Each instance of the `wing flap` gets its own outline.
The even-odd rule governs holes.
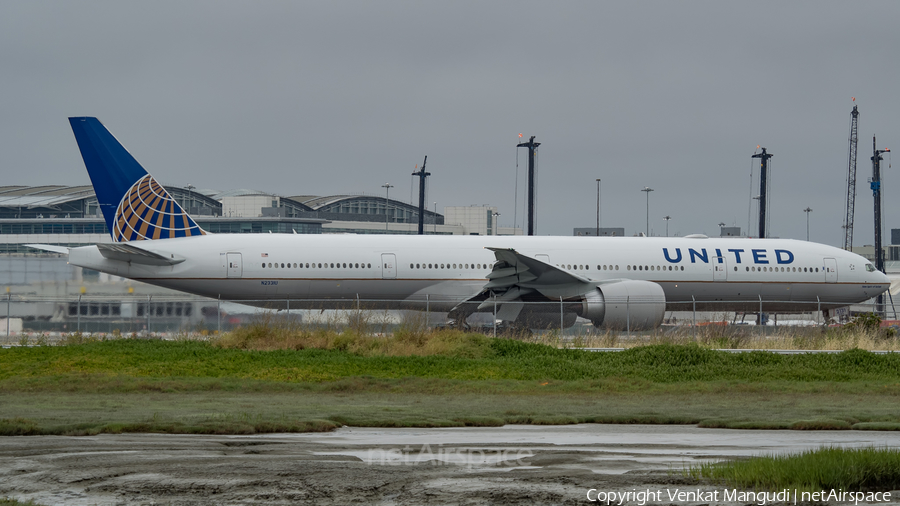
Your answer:
[[[533,257],[523,255],[512,249],[486,248],[494,252],[497,261],[487,276],[488,282],[483,286],[481,291],[454,308],[450,313],[456,318],[463,318],[476,311],[492,311],[496,305],[498,318],[505,320],[515,320],[523,309],[527,298],[532,302],[537,294],[545,299],[558,300],[581,296],[594,290],[602,283],[562,269]]]

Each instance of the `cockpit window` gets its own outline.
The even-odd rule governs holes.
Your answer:
[[[867,263],[865,267],[867,272],[873,272],[876,270],[874,266],[870,263]]]

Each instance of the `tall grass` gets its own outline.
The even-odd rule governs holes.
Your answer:
[[[558,333],[537,334],[524,340],[553,346],[579,348],[630,348],[657,344],[680,345],[693,344],[708,349],[801,350],[845,350],[854,349],[890,351],[900,352],[900,338],[889,329],[854,327],[847,326],[830,328],[816,327],[770,327],[763,331],[760,327],[711,324],[694,327],[687,326],[665,327],[651,331],[630,334],[594,330],[569,338],[561,338]]]
[[[120,376],[136,378],[230,378],[282,382],[318,382],[365,376],[392,379],[417,377],[460,380],[569,381],[620,379],[635,385],[717,381],[748,383],[819,382],[857,384],[874,380],[884,392],[900,389],[900,354],[877,355],[858,349],[835,354],[781,355],[763,352],[735,354],[689,345],[652,345],[632,348],[618,353],[587,352],[447,330],[424,334],[399,332],[383,337],[328,333],[266,334],[235,334],[216,343],[189,341],[162,341],[131,339],[111,340],[63,347],[57,346],[0,349],[0,390],[21,388],[25,384],[56,384],[66,377],[79,382],[85,375]]]
[[[893,490],[900,488],[900,448],[846,448],[826,447],[792,454],[756,457],[745,460],[701,464],[687,469],[686,474],[694,478],[711,480],[731,486],[758,489],[779,490],[784,488],[811,491],[842,489],[846,491]]]
[[[263,351],[282,350],[303,350],[310,349],[342,351],[365,357],[390,356],[439,356],[469,358],[485,358],[493,355],[489,338],[481,334],[469,333],[451,329],[432,330],[427,326],[423,316],[414,313],[406,317],[394,332],[386,335],[380,332],[372,332],[373,327],[383,327],[383,321],[371,318],[374,313],[363,311],[351,311],[344,315],[348,324],[340,333],[332,324],[312,327],[280,318],[270,313],[262,314],[252,323],[210,341],[219,348]]]

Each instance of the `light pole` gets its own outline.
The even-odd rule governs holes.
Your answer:
[[[645,192],[646,194],[646,236],[649,237],[649,193],[655,190],[645,186],[641,191]]]
[[[493,235],[499,235],[497,230],[498,224],[498,218],[501,214],[499,212],[495,212],[492,214],[493,218]]]
[[[601,179],[597,177],[596,181],[597,185],[597,201],[596,224],[596,236],[600,237],[599,236],[600,222],[600,191]]]
[[[433,232],[436,236],[436,210],[437,202],[435,202],[433,203],[434,207],[433,227]]]
[[[385,230],[388,231],[388,227],[389,217],[388,213],[389,207],[389,189],[394,186],[387,183],[381,186],[386,189],[385,208],[385,226],[386,224]]]
[[[809,241],[809,213],[814,210],[812,210],[809,206],[803,210],[806,214],[807,222],[806,232],[807,232],[806,236],[806,240]]]
[[[668,237],[668,229],[669,221],[671,218],[671,216],[667,215],[662,218],[666,221],[666,237]]]

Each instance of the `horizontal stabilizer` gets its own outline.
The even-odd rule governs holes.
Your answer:
[[[123,243],[117,244],[98,244],[97,247],[102,256],[111,260],[115,260],[138,264],[162,266],[169,265],[174,265],[183,262],[185,258],[175,258],[172,254],[168,257],[136,247],[130,244]]]
[[[69,251],[68,247],[59,246],[55,245],[35,244],[27,244],[24,246],[45,251],[57,253],[64,254],[68,255]]]

